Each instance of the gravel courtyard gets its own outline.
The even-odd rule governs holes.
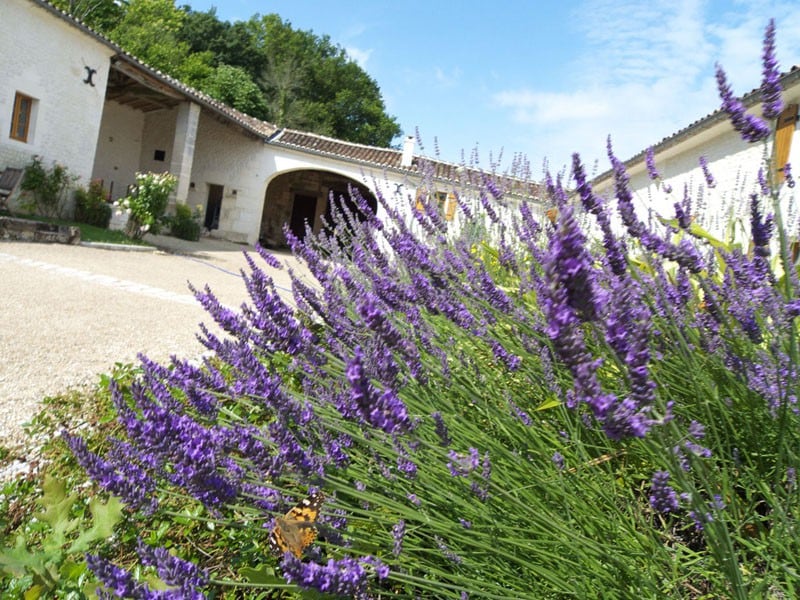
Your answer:
[[[159,236],[150,239],[162,249],[158,251],[127,251],[85,246],[0,241],[0,425],[0,445],[13,444],[20,439],[21,425],[38,412],[41,399],[75,387],[97,383],[99,374],[110,371],[116,362],[136,362],[138,352],[160,361],[173,354],[188,358],[197,357],[205,350],[195,337],[200,321],[212,324],[187,287],[187,281],[200,289],[207,283],[225,305],[237,307],[248,298],[239,270],[248,270],[240,245],[207,238],[195,243]],[[287,271],[268,268],[256,255],[256,260],[274,279],[287,301],[292,303]],[[277,258],[298,270],[297,263],[289,253],[276,253]]]

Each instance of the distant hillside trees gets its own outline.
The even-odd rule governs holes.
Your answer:
[[[276,14],[255,15],[247,21],[228,22],[218,19],[215,9],[204,12],[193,11],[190,6],[175,7],[174,0],[53,0],[55,4],[108,36],[146,64],[174,76],[238,110],[283,127],[305,130],[354,142],[387,147],[402,132],[395,118],[387,114],[379,87],[373,78],[326,35],[319,36],[310,31],[298,31]]]

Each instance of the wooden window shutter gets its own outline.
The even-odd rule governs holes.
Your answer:
[[[773,152],[773,171],[775,174],[775,183],[779,184],[785,180],[783,169],[788,161],[798,113],[798,104],[788,104],[777,119],[775,138]]]
[[[445,216],[446,220],[453,220],[455,213],[457,205],[456,197],[454,193],[450,192],[447,197],[447,203],[446,207]]]

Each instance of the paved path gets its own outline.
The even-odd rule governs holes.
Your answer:
[[[43,397],[60,393],[72,387],[95,383],[100,373],[109,372],[117,362],[134,362],[140,352],[160,361],[172,356],[195,358],[205,350],[195,337],[200,322],[212,323],[186,287],[188,282],[201,289],[207,283],[224,304],[237,307],[248,299],[239,270],[248,268],[240,245],[207,239],[192,243],[159,236],[150,239],[169,251],[124,251],[81,246],[0,241],[0,445],[18,440],[22,424],[35,414]],[[287,272],[264,267],[291,303],[290,283]],[[297,269],[297,264],[289,253],[278,253],[279,259]]]

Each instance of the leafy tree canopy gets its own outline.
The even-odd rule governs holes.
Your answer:
[[[193,11],[190,6],[176,7],[173,0],[54,0],[55,4],[104,33],[146,64],[172,75],[247,114],[270,121],[279,126],[309,131],[350,141],[388,147],[401,131],[396,119],[388,115],[377,82],[326,36],[295,29],[277,14],[255,15],[247,21],[228,22],[218,19],[215,8],[205,12]]]

